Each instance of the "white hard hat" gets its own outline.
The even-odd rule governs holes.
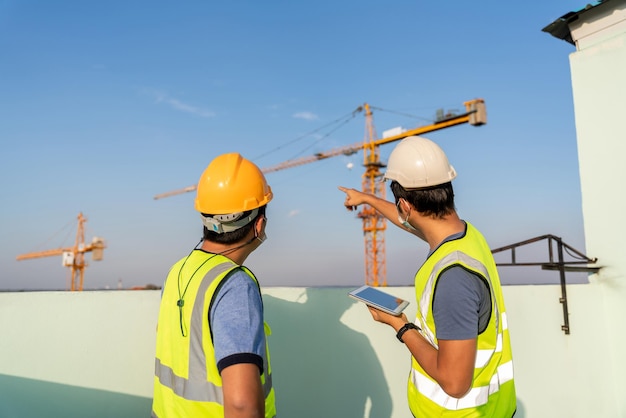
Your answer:
[[[382,180],[395,180],[406,189],[423,188],[442,184],[452,181],[456,176],[456,171],[450,164],[443,150],[435,143],[429,139],[417,136],[412,136],[404,139],[396,146],[390,155],[387,168]]]

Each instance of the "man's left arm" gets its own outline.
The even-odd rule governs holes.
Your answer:
[[[415,330],[410,330],[403,335],[402,339],[413,356],[426,372],[437,382],[448,395],[458,398],[464,396],[471,388],[477,352],[477,338],[481,323],[481,312],[488,317],[491,310],[484,312],[490,302],[488,288],[478,277],[461,267],[455,266],[442,273],[438,280],[433,297],[433,311],[438,343],[438,349],[434,347]],[[395,317],[388,315],[382,320],[392,326],[396,332],[407,322],[406,317]],[[382,316],[373,311],[372,315]]]
[[[434,347],[415,330],[410,329],[402,335],[402,340],[413,356],[422,367],[442,388],[448,395],[459,398],[465,395],[471,387],[473,376],[476,353],[476,338],[464,340],[439,340],[439,350]],[[397,317],[372,308],[368,308],[375,320],[391,325],[396,333],[407,321],[406,316]]]
[[[218,292],[210,312],[210,321],[218,370],[222,378],[222,387],[224,399],[225,418],[255,418],[264,416],[265,398],[261,382],[261,375],[263,371],[266,344],[265,343],[261,297],[257,285],[243,271],[237,271],[229,277]]]
[[[462,398],[470,389],[472,384],[476,353],[476,338],[465,340],[438,340],[439,350],[434,349],[422,336],[415,332],[402,339],[417,361],[432,378],[436,380],[444,391],[449,395],[456,398]],[[431,349],[426,349],[423,344],[427,345]]]
[[[264,415],[265,402],[260,377],[259,369],[256,365],[249,363],[240,363],[229,366],[222,370],[221,374],[223,387],[224,405],[224,418],[262,418]]]

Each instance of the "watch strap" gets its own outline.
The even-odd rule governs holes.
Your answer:
[[[405,343],[402,339],[403,335],[410,329],[415,329],[419,331],[420,329],[418,326],[411,322],[408,322],[402,326],[398,331],[396,335],[397,338],[400,342]]]

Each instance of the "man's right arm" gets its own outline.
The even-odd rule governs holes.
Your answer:
[[[402,225],[398,218],[398,213],[395,204],[391,202],[371,194],[358,191],[354,189],[338,186],[339,189],[346,194],[346,198],[344,202],[344,206],[351,211],[356,209],[356,207],[362,204],[366,204],[370,206],[391,222],[400,228],[419,237],[424,240],[423,234],[418,230],[410,230]]]

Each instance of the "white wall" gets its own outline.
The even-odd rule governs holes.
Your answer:
[[[390,329],[373,321],[363,305],[348,298],[346,288],[265,288],[264,293],[267,319],[273,331],[270,341],[280,416],[317,417],[324,416],[388,418],[404,418],[409,415],[405,392],[410,358],[403,345],[398,342]],[[152,394],[152,383],[155,329],[160,291],[109,291],[105,292],[56,292],[0,293],[0,374],[116,392],[150,398]],[[609,382],[622,377],[605,350],[611,342],[619,352],[626,350],[626,338],[622,333],[609,337],[610,325],[602,308],[607,299],[604,284],[593,279],[593,283],[568,286],[571,334],[566,336],[561,329],[563,321],[559,286],[505,286],[504,290],[512,339],[519,404],[519,417],[577,417],[612,418],[620,416],[615,398],[623,402],[621,394]],[[414,301],[413,289],[409,287],[388,287],[387,292]],[[408,307],[408,315],[414,315],[415,302]]]
[[[20,377],[141,396],[151,396],[152,382],[148,377],[154,371],[154,341],[158,308],[159,292],[138,291],[111,291],[107,292],[36,292],[0,293],[0,373]]]
[[[599,258],[599,264],[605,266],[596,279],[603,292],[603,304],[594,307],[604,312],[608,337],[606,345],[601,348],[603,355],[609,358],[614,369],[613,380],[604,383],[616,388],[616,403],[622,416],[626,416],[626,402],[622,396],[626,391],[626,382],[622,377],[626,371],[623,338],[624,327],[623,320],[626,316],[626,246],[623,239],[626,234],[626,226],[622,220],[626,211],[626,165],[624,161],[626,152],[626,1],[610,1],[584,14],[570,26],[571,34],[577,45],[577,51],[571,54],[570,58],[582,193],[584,226],[587,252]]]

